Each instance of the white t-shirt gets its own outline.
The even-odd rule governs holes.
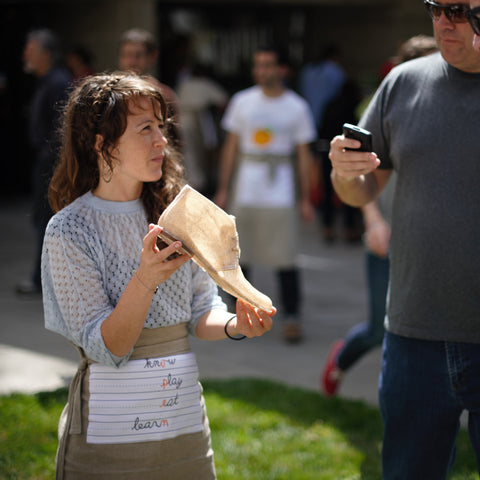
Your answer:
[[[294,155],[296,146],[312,142],[316,137],[314,122],[307,101],[291,90],[287,90],[279,97],[269,97],[264,95],[260,87],[253,86],[234,95],[222,120],[222,125],[224,129],[239,136],[239,145],[241,154],[268,155]],[[291,164],[283,164],[272,170],[267,162],[249,162],[240,164],[238,175],[236,204],[245,206],[288,207],[294,205],[294,172]]]

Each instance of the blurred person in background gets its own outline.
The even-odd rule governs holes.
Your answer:
[[[30,105],[28,119],[28,137],[34,152],[34,162],[32,172],[33,208],[32,217],[36,235],[35,256],[31,278],[16,286],[16,291],[21,294],[36,294],[41,293],[41,253],[44,235],[47,224],[53,213],[47,199],[48,186],[55,165],[58,145],[56,134],[61,107],[67,97],[67,91],[71,83],[71,75],[60,63],[61,56],[59,44],[57,38],[53,32],[47,29],[32,30],[27,36],[23,54],[24,69],[26,73],[34,75],[37,79],[36,87]]]
[[[118,55],[118,68],[123,71],[128,72],[132,72],[141,75],[151,75],[151,81],[154,81],[164,97],[167,103],[170,121],[169,126],[171,140],[177,148],[183,149],[179,124],[179,109],[178,98],[173,89],[156,78],[155,73],[158,57],[158,50],[154,36],[149,32],[143,29],[137,28],[133,28],[124,32],[120,37]]]
[[[133,72],[142,75],[149,74],[155,76],[155,68],[157,64],[158,56],[158,50],[154,36],[149,32],[145,30],[137,28],[133,28],[124,32],[120,38],[118,62],[118,66],[120,70]],[[177,97],[172,88],[158,81],[158,85],[170,108],[177,109],[178,101]]]
[[[221,208],[227,208],[236,218],[238,233],[242,248],[240,260],[243,272],[248,276],[250,265],[264,265],[275,269],[279,281],[280,299],[283,309],[284,324],[283,336],[288,343],[301,341],[301,284],[300,273],[294,262],[297,249],[298,217],[307,222],[314,220],[314,209],[310,199],[311,144],[316,138],[315,126],[309,106],[303,98],[285,86],[285,77],[288,72],[288,62],[282,51],[272,46],[264,46],[255,51],[253,61],[253,75],[256,85],[234,94],[227,108],[221,124],[227,133],[220,159],[219,183],[215,201]]]
[[[87,76],[94,74],[93,63],[94,58],[92,52],[87,47],[80,45],[74,45],[67,53],[65,57],[65,63],[72,75],[74,81],[76,81]]]
[[[208,197],[212,196],[215,191],[217,179],[218,165],[217,153],[220,140],[218,120],[225,108],[228,100],[228,95],[224,88],[211,78],[208,74],[208,67],[197,63],[192,69],[190,74],[182,80],[178,88],[178,94],[181,118],[181,128],[184,141],[184,154],[187,179],[190,185]]]
[[[324,240],[329,243],[333,242],[336,237],[335,221],[338,199],[336,199],[330,177],[331,165],[328,155],[330,141],[338,132],[338,123],[339,115],[343,114],[343,122],[356,123],[355,108],[361,99],[359,90],[353,79],[349,78],[340,62],[341,56],[340,48],[335,43],[326,46],[315,61],[306,64],[300,72],[298,88],[301,94],[307,101],[311,108],[317,130],[318,139],[314,147],[314,158],[319,167],[315,173],[319,176],[318,180],[322,190],[318,205],[318,212],[321,222]],[[355,227],[359,214],[358,210],[348,205],[340,205],[347,241],[357,241],[361,234]]]

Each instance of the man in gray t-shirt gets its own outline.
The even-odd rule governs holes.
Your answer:
[[[351,152],[344,149],[358,147],[358,142],[339,136],[332,141],[330,156],[333,168],[332,180],[336,190],[344,202],[357,206],[364,205],[376,197],[385,185],[393,169],[398,175],[393,206],[390,258],[391,262],[390,285],[380,389],[380,405],[385,428],[382,455],[384,479],[404,479],[444,478],[455,457],[455,439],[462,410],[469,410],[472,443],[480,459],[480,418],[471,413],[480,410],[480,261],[477,251],[480,240],[480,227],[477,221],[480,214],[480,155],[478,151],[478,139],[480,108],[480,54],[472,48],[473,33],[464,15],[469,1],[461,0],[455,7],[441,0],[428,6],[440,53],[405,63],[394,69],[382,84],[361,120],[360,125],[372,132],[374,153]]]

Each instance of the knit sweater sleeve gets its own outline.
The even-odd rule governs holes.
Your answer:
[[[101,332],[101,324],[114,308],[110,301],[104,286],[103,256],[94,236],[90,235],[83,227],[65,215],[56,215],[51,220],[46,230],[42,259],[42,280],[44,295],[45,328],[59,333],[84,350],[88,357],[105,365],[120,366],[128,360],[128,356],[121,358],[112,354],[105,345]]]

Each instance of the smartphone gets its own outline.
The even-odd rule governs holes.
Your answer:
[[[361,147],[356,149],[348,148],[345,150],[351,150],[369,152],[373,152],[372,141],[372,134],[368,131],[355,125],[345,123],[343,126],[343,133],[345,137],[357,140],[361,142]]]
[[[163,229],[157,237],[157,248],[162,249],[169,245],[175,241],[182,241],[172,234],[168,232],[164,229]],[[175,252],[169,256],[166,260],[169,261],[179,257],[180,255],[185,254],[189,255],[191,257],[193,256],[193,252],[186,246],[182,242],[182,246]]]

